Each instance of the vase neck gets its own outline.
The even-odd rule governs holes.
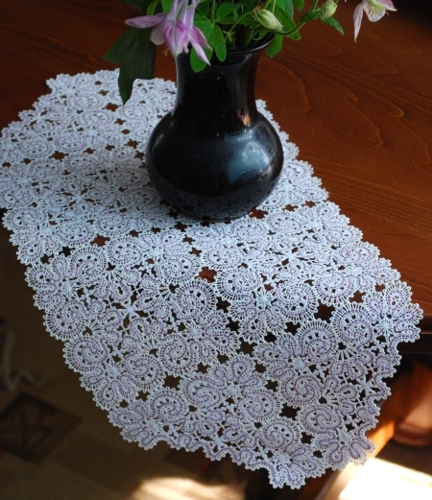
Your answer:
[[[216,62],[207,67],[202,71],[197,73],[190,67],[189,54],[183,53],[176,58],[177,80],[177,95],[176,104],[173,113],[179,115],[186,113],[193,116],[198,120],[202,120],[204,125],[211,115],[214,122],[216,116],[220,116],[220,120],[232,122],[233,129],[240,130],[245,127],[253,126],[258,116],[255,100],[255,82],[257,66],[261,51],[254,51],[229,54],[224,63]]]

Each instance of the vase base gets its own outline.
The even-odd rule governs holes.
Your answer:
[[[230,220],[239,218],[250,213],[266,199],[267,199],[278,183],[279,179],[280,168],[277,169],[277,174],[268,179],[249,184],[242,185],[237,191],[231,191],[227,193],[213,197],[194,194],[181,189],[170,182],[164,177],[157,170],[150,167],[148,168],[151,181],[163,200],[174,209],[186,216],[197,220],[216,221]]]
[[[161,120],[153,132],[147,145],[146,156],[146,166],[152,184],[163,200],[182,213],[195,219],[218,220],[238,218],[250,212],[267,198],[276,186],[282,170],[283,162],[283,154],[280,140],[274,128],[265,117],[258,112],[253,126],[243,127],[234,134],[221,133],[214,137],[202,139],[195,134],[190,134],[181,121],[168,114]]]

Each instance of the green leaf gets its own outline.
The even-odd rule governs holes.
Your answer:
[[[225,18],[232,16],[235,17],[237,16],[237,12],[233,4],[231,3],[223,2],[218,8],[215,16],[216,22],[223,22]]]
[[[281,7],[277,6],[276,5],[275,14],[276,16],[282,25],[285,31],[289,31],[295,28],[297,26],[296,25],[293,19],[288,12],[284,11]]]
[[[258,39],[262,39],[266,37],[266,35],[271,31],[267,28],[262,26],[262,27],[259,28],[258,37]]]
[[[195,72],[199,72],[203,70],[206,66],[207,65],[205,61],[201,60],[198,56],[195,49],[193,47],[190,53],[190,63],[192,68]],[[209,59],[210,59],[211,52],[207,49],[205,49],[205,51]]]
[[[292,19],[294,16],[294,11],[293,0],[276,0],[276,5],[277,5],[283,10],[287,12]]]
[[[241,7],[239,10],[239,12],[245,12],[253,10],[257,5],[257,1],[255,0],[241,0],[238,2],[233,2],[241,5]]]
[[[209,2],[207,1],[200,1],[195,11],[195,14],[203,17],[207,17],[208,16],[209,8]]]
[[[289,13],[291,17],[294,17],[294,9],[293,0],[285,0],[286,9],[288,13]]]
[[[284,37],[281,35],[277,34],[272,42],[268,47],[266,52],[269,57],[272,58],[276,56],[280,51],[282,49]]]
[[[135,79],[150,79],[154,77],[154,64],[156,53],[156,46],[149,39],[151,29],[143,30],[131,27],[121,35],[103,57],[106,60],[116,64],[120,63],[120,70],[118,82],[120,94],[124,105],[128,101],[132,93],[133,85]]]
[[[146,15],[154,15],[156,9],[160,3],[160,0],[152,0],[149,4],[146,10]]]
[[[107,52],[103,55],[103,59],[112,63],[117,64],[121,62],[126,56],[130,46],[133,42],[136,36],[137,28],[133,28],[131,27],[124,31],[120,36],[113,44]]]
[[[208,40],[209,45],[213,48],[219,60],[222,62],[226,59],[227,51],[225,39],[222,31],[220,27],[215,24],[209,37]]]
[[[301,10],[304,8],[304,0],[293,0],[293,2],[299,12]]]
[[[320,18],[321,16],[321,10],[317,10],[313,11],[310,11],[306,13],[299,18],[299,22],[308,22],[316,20]]]
[[[343,27],[340,24],[336,19],[332,17],[329,17],[322,20],[334,28],[343,35],[344,33]]]
[[[251,26],[249,27],[256,26],[260,26],[258,22],[253,18],[251,14],[247,14],[238,19],[237,24],[242,25]]]
[[[238,15],[236,14],[237,15],[228,16],[217,22],[221,25],[227,26],[236,24],[238,20]],[[241,24],[243,23],[238,23]]]
[[[201,19],[194,22],[195,26],[200,29],[208,41],[211,33],[213,29],[213,24],[210,20],[206,19]]]
[[[163,13],[164,12],[168,12],[172,6],[173,0],[161,0],[162,6]]]
[[[214,51],[221,62],[225,60],[227,51],[225,38],[222,29],[218,25],[214,24],[208,19],[204,19],[202,20],[198,20],[195,22],[195,26],[200,29],[206,38],[210,46]],[[201,64],[193,58],[191,56],[191,64],[193,69],[200,67],[199,71],[202,69]],[[208,53],[206,49],[206,53],[209,57],[209,51]]]

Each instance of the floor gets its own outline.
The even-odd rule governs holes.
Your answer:
[[[109,423],[103,411],[96,407],[90,394],[80,387],[78,376],[67,368],[63,361],[61,343],[48,336],[44,328],[42,315],[33,305],[32,294],[24,279],[24,267],[17,262],[13,248],[8,241],[8,232],[0,228],[0,317],[5,321],[0,327],[0,499],[6,500],[245,500],[246,485],[260,480],[228,459],[210,464],[201,453],[187,453],[170,449],[165,445],[159,445],[151,451],[145,451],[121,438],[117,429]],[[432,448],[413,449],[390,442],[379,455],[383,459],[401,464],[428,474],[432,482]],[[297,494],[286,488],[278,492],[277,500],[292,500]],[[252,495],[258,500],[270,498],[265,493]],[[10,352],[10,367],[6,363],[5,351]]]

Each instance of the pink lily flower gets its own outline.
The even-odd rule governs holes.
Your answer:
[[[386,11],[395,11],[397,10],[394,6],[391,0],[363,0],[356,8],[354,12],[354,25],[355,29],[354,38],[356,40],[360,29],[363,15],[364,11],[370,21],[375,22],[381,19],[385,15]]]
[[[145,28],[154,27],[149,38],[157,45],[166,44],[171,53],[175,57],[183,51],[188,52],[188,45],[189,43],[194,47],[199,58],[210,64],[203,48],[210,48],[204,35],[198,28],[194,26],[194,16],[199,0],[193,0],[189,7],[189,0],[174,0],[172,5],[168,13],[161,13],[149,16],[141,16],[126,20],[127,25],[139,28]]]

